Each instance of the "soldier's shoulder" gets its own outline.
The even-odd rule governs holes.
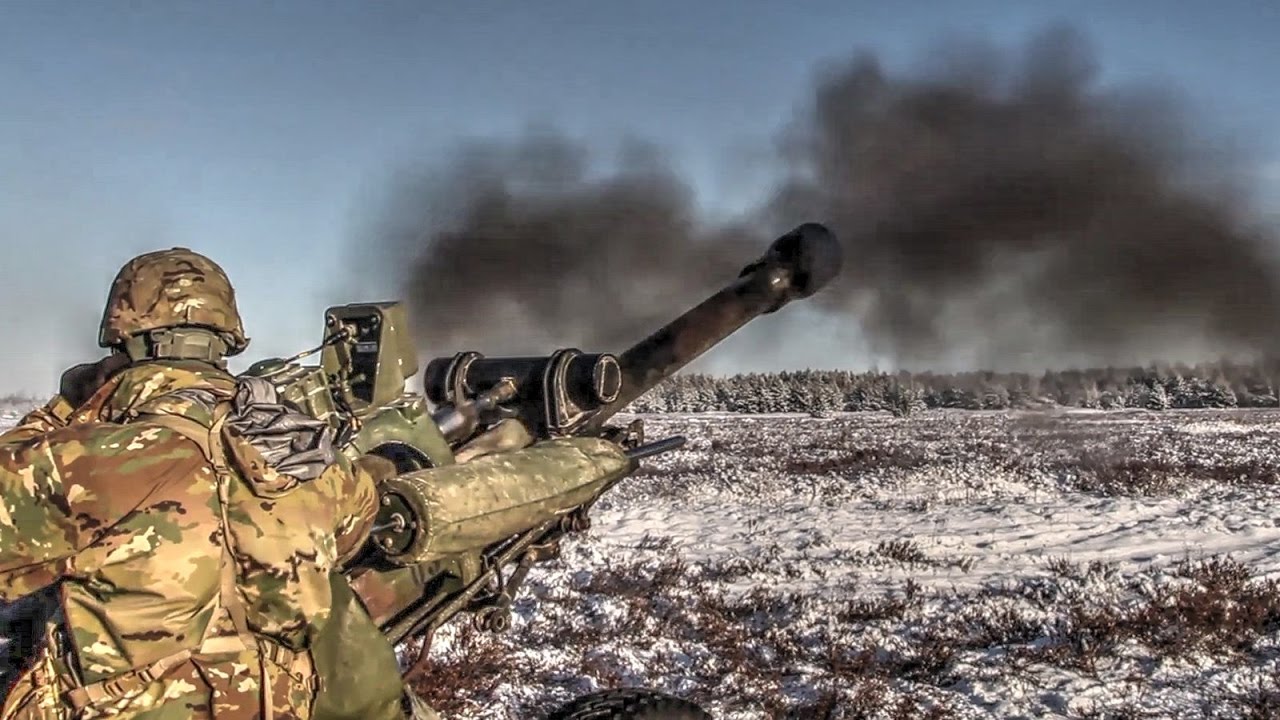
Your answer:
[[[143,420],[138,422],[123,424],[104,422],[81,423],[54,430],[30,441],[42,445],[51,457],[62,462],[75,462],[82,458],[100,459],[140,457],[144,455],[152,459],[163,456],[174,459],[203,457],[200,446],[183,435],[167,427]]]
[[[202,388],[226,394],[233,392],[237,384],[237,378],[227,371],[202,362],[190,361],[155,361],[137,366],[123,378],[118,391],[127,394],[152,395],[162,393],[171,388]]]
[[[144,421],[126,424],[88,423],[67,427],[44,436],[45,446],[32,448],[27,463],[34,471],[58,479],[69,491],[73,485],[92,492],[87,498],[97,497],[99,501],[109,501],[102,493],[109,493],[111,503],[126,507],[140,500],[140,493],[167,493],[163,488],[189,488],[192,482],[210,470],[207,458],[199,444],[172,429]]]
[[[125,418],[152,415],[176,415],[194,420],[208,427],[212,422],[217,403],[228,400],[236,393],[237,379],[227,372],[202,363],[172,362],[168,363],[153,363],[132,368],[119,382],[108,404],[126,411]]]

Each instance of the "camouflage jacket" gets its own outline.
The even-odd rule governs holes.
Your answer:
[[[374,477],[362,464],[350,464],[331,448],[328,426],[282,408],[266,383],[236,379],[205,364],[146,363],[123,370],[73,413],[53,406],[34,412],[0,439],[0,599],[7,600],[56,584],[69,638],[50,636],[43,658],[17,685],[4,708],[3,718],[308,718],[316,682],[307,649],[330,609],[330,571],[361,548],[375,511]]]

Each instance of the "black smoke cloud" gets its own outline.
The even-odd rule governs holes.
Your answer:
[[[408,298],[418,337],[440,354],[471,347],[488,354],[543,352],[571,345],[594,351],[614,351],[640,339],[722,285],[759,252],[759,239],[746,229],[712,226],[701,219],[691,188],[670,169],[655,148],[636,142],[624,149],[613,167],[592,167],[587,149],[560,135],[545,131],[534,131],[514,141],[471,144],[457,152],[442,173],[422,172],[402,180],[381,235],[382,245],[411,260],[402,295]]]
[[[488,353],[540,351],[566,344],[612,349],[637,339],[730,278],[771,237],[809,219],[829,224],[847,248],[844,275],[808,302],[857,326],[877,354],[907,365],[973,364],[989,367],[1070,362],[1137,362],[1195,352],[1217,355],[1274,352],[1280,297],[1270,240],[1248,214],[1248,167],[1195,131],[1177,99],[1150,88],[1104,89],[1089,49],[1071,29],[1049,28],[1013,54],[975,43],[940,45],[924,69],[894,74],[868,53],[818,75],[812,95],[780,135],[782,169],[770,199],[739,227],[718,227],[703,218],[691,189],[650,149],[633,149],[605,172],[592,169],[587,149],[552,133],[466,147],[446,169],[403,183],[379,242],[414,260],[405,267],[406,293],[424,340],[436,349],[474,347]]]
[[[940,70],[909,76],[891,76],[873,57],[863,56],[820,81],[813,103],[788,139],[796,173],[774,203],[781,218],[820,217],[838,229],[852,259],[841,284],[815,300],[832,311],[851,313],[881,349],[896,357],[920,362],[968,346],[988,365],[1005,355],[1085,355],[1105,361],[1171,352],[1192,338],[1229,351],[1273,349],[1280,293],[1264,240],[1242,210],[1242,189],[1231,185],[1232,159],[1205,149],[1206,138],[1191,133],[1176,101],[1149,90],[1102,91],[1093,60],[1075,33],[1056,28],[1035,38],[1021,55],[1007,58],[987,48],[943,55]]]

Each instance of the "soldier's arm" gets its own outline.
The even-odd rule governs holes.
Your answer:
[[[61,395],[55,395],[48,402],[26,414],[12,427],[0,433],[0,444],[6,444],[35,438],[66,426],[68,418],[75,408]]]
[[[166,483],[193,475],[205,461],[197,445],[165,429],[93,423],[75,425],[27,439],[0,444],[0,599],[9,599],[33,592],[54,582],[73,567],[76,554],[103,538],[120,520],[131,513],[147,513],[148,498],[161,497]],[[145,478],[145,482],[129,482],[131,477]]]
[[[352,463],[342,456],[325,470],[321,478],[329,492],[339,499],[339,516],[335,533],[340,564],[348,561],[358,552],[367,540],[377,512],[377,483],[395,474],[395,464],[379,456],[365,455]]]
[[[13,427],[0,434],[0,444],[31,439],[67,426],[70,418],[77,408],[90,399],[93,394],[98,391],[111,375],[128,364],[127,355],[113,354],[95,362],[79,364],[68,369],[61,376],[59,392],[43,405],[29,412]]]
[[[66,492],[41,432],[32,438],[19,431],[10,434],[22,439],[7,438],[0,452],[0,598],[7,601],[35,591],[56,581],[61,571],[53,562],[74,554],[76,544],[74,524],[66,511]]]

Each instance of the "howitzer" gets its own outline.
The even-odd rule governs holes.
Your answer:
[[[760,258],[745,267],[734,281],[619,355],[563,349],[544,357],[489,358],[473,351],[430,360],[423,374],[423,395],[406,392],[406,382],[418,372],[417,354],[407,332],[403,308],[396,302],[331,307],[326,313],[326,332],[319,366],[304,366],[297,362],[308,354],[257,363],[247,372],[273,380],[286,400],[336,427],[344,454],[353,459],[369,452],[392,460],[401,474],[381,486],[381,507],[368,549],[344,570],[376,622],[394,643],[418,636],[426,637],[460,612],[474,613],[483,627],[499,632],[510,625],[509,609],[516,590],[534,563],[556,556],[564,534],[589,528],[588,511],[602,494],[635,471],[641,459],[680,447],[684,438],[670,438],[647,444],[640,420],[619,428],[606,424],[619,411],[750,321],[818,291],[839,273],[842,252],[834,236],[823,226],[809,222],[775,240]],[[558,438],[601,437],[626,451],[563,468],[566,473],[598,474],[592,481],[548,504],[535,477],[525,487],[493,489],[471,463],[455,463],[454,451],[506,420],[522,425],[532,439],[553,447]],[[520,504],[519,514],[506,510]]]

